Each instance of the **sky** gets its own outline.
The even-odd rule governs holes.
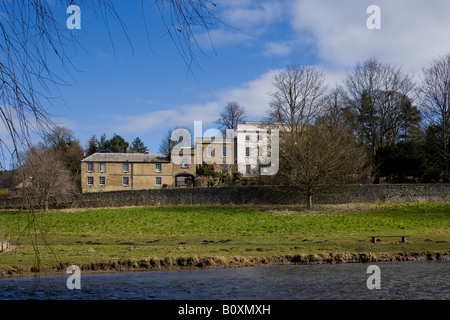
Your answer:
[[[221,20],[207,32],[199,27],[194,30],[195,39],[201,50],[193,49],[200,68],[187,66],[169,37],[155,6],[146,6],[143,13],[140,0],[116,0],[116,9],[125,26],[125,33],[116,19],[110,19],[108,26],[91,12],[91,8],[81,6],[81,29],[70,31],[78,41],[80,48],[75,48],[71,61],[75,67],[69,75],[62,73],[68,84],[60,88],[60,96],[48,110],[57,124],[71,129],[85,147],[90,136],[100,137],[104,132],[109,139],[115,133],[130,141],[139,136],[151,153],[157,153],[161,141],[169,129],[179,126],[193,126],[193,121],[203,121],[203,130],[216,127],[214,122],[228,102],[236,101],[248,111],[248,120],[259,121],[266,115],[270,100],[269,92],[273,91],[273,76],[290,63],[314,65],[325,73],[329,89],[341,83],[347,73],[355,68],[356,64],[372,57],[399,67],[419,80],[423,68],[428,66],[432,61],[450,51],[450,0],[288,0],[284,1],[244,0],[216,0],[213,13]],[[373,15],[366,10],[371,4],[380,7],[380,29],[369,29],[366,22]],[[69,15],[62,9],[56,16],[64,24]],[[54,64],[58,69],[58,60]]]

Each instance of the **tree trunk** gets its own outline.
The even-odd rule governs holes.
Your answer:
[[[10,243],[8,241],[0,240],[0,252],[5,252],[9,251],[10,245]]]
[[[312,193],[308,192],[307,195],[307,204],[306,202],[307,208],[312,208],[313,206],[313,197]]]
[[[380,182],[380,158],[379,153],[375,152],[374,158],[373,161],[373,184],[379,184]]]

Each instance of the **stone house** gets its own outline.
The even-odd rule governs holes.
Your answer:
[[[200,137],[196,138],[194,147],[177,147],[177,143],[173,143],[169,139],[169,154],[127,153],[96,153],[82,160],[81,165],[81,188],[83,193],[90,192],[154,189],[170,186],[179,187],[189,187],[193,185],[196,174],[196,165],[205,162],[214,164],[215,171],[232,176],[236,172],[240,172],[244,177],[253,178],[265,173],[266,167],[261,163],[261,159],[268,159],[273,154],[267,124],[259,122],[247,122],[240,124],[226,137]]]
[[[83,193],[88,192],[114,191],[152,189],[161,188],[168,186],[176,185],[176,178],[181,176],[186,177],[195,175],[195,165],[190,165],[186,166],[182,165],[177,166],[171,163],[169,155],[141,153],[95,153],[81,161],[81,188]]]

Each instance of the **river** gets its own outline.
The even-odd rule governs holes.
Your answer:
[[[450,261],[374,263],[379,267],[380,289],[367,289],[367,279],[372,275],[366,271],[370,264],[336,264],[265,266],[238,268],[188,270],[179,271],[88,274],[80,274],[81,289],[68,289],[66,282],[70,275],[56,275],[48,276],[0,279],[0,300],[46,299],[83,300],[129,300],[140,299],[163,300],[228,300],[232,299],[261,300],[339,300],[362,299],[366,300],[381,299],[398,300],[403,299],[410,300],[446,300],[450,299]]]

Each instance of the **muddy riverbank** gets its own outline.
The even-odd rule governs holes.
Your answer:
[[[438,253],[369,253],[355,253],[303,254],[272,257],[253,257],[237,256],[229,257],[221,256],[199,257],[194,256],[190,257],[168,257],[162,258],[152,257],[145,259],[139,259],[119,260],[104,262],[95,262],[79,265],[81,272],[86,273],[150,271],[169,271],[195,269],[248,267],[266,265],[293,265],[330,264],[353,263],[395,262],[412,261],[450,261],[450,252]],[[68,264],[60,264],[55,266],[48,266],[37,268],[11,267],[0,270],[0,277],[20,277],[37,275],[42,274],[57,274],[66,273]]]

